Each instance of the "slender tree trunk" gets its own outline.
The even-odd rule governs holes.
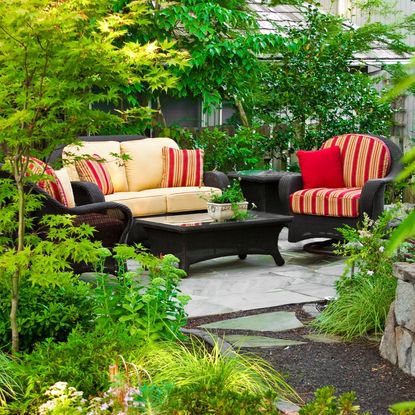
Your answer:
[[[248,127],[250,126],[249,121],[242,103],[239,99],[235,97],[235,104],[239,114],[242,124],[244,127]]]
[[[163,129],[167,127],[167,123],[162,110],[161,105],[160,97],[158,95],[156,99],[157,110],[159,115],[158,116],[158,121]]]
[[[162,130],[166,128],[168,126],[167,125],[163,112],[162,113],[161,102],[159,97],[158,95],[155,99],[156,109],[157,111],[153,118],[153,136],[158,136]]]
[[[19,290],[21,275],[21,269],[19,265],[12,278],[12,294],[10,318],[12,335],[12,353],[14,354],[19,351],[19,333],[17,321],[17,316],[19,296]],[[25,199],[24,188],[21,176],[15,172],[16,183],[18,194],[19,205],[18,210],[18,240],[17,253],[22,252],[24,248],[25,218]]]

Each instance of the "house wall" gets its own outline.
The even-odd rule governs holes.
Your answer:
[[[163,96],[160,100],[161,106],[167,125],[170,126],[174,125],[184,127],[193,127],[197,128],[201,126],[201,105],[200,100],[191,97],[181,98],[171,98],[167,96]]]
[[[415,13],[415,2],[411,0],[396,0],[395,9],[399,12],[396,14],[391,13],[379,14],[373,14],[369,16],[356,9],[351,7],[351,0],[337,0],[333,1],[327,0],[322,0],[321,5],[322,9],[329,12],[338,14],[350,19],[353,23],[359,26],[366,24],[368,21],[372,22],[395,23],[399,20],[400,16],[406,16]],[[415,137],[415,97],[412,95],[408,95],[398,100],[404,104],[395,116],[396,126],[392,133],[396,141],[401,143],[405,150],[413,145],[413,140]],[[406,39],[407,44],[415,47],[415,33]],[[379,68],[369,68],[369,74],[379,75]]]

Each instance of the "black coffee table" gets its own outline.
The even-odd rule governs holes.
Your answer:
[[[251,218],[241,221],[215,222],[205,213],[173,215],[143,218],[137,218],[135,225],[141,228],[147,236],[151,252],[156,255],[171,253],[180,259],[180,267],[188,273],[190,265],[208,259],[233,255],[237,255],[244,260],[248,254],[260,254],[271,255],[278,266],[284,265],[284,261],[278,249],[278,239],[281,229],[290,223],[293,217],[262,212],[254,212]]]

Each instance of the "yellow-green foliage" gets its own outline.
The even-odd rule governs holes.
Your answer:
[[[146,369],[153,384],[160,385],[167,383],[173,383],[176,388],[183,388],[196,389],[203,385],[207,392],[211,390],[220,391],[226,390],[240,394],[248,393],[264,395],[271,390],[280,396],[293,400],[299,399],[295,392],[284,380],[280,374],[273,369],[271,365],[259,358],[251,355],[235,353],[223,354],[220,350],[220,344],[215,342],[212,350],[208,350],[205,344],[200,341],[192,340],[190,344],[160,343],[144,347],[138,354],[133,357],[133,363],[139,368]]]

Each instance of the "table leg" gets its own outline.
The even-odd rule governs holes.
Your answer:
[[[181,259],[180,260],[180,265],[179,265],[181,269],[183,269],[186,273],[188,277],[189,274],[190,264],[187,258],[183,258]]]
[[[275,252],[272,255],[274,260],[276,264],[276,265],[281,266],[285,264],[285,261],[281,255],[279,251],[278,242],[279,237],[280,233],[283,228],[283,226],[279,226],[276,233],[277,237],[277,241],[276,248]]]
[[[277,248],[277,250],[272,256],[276,264],[276,265],[280,266],[284,265],[285,261],[278,250]]]

